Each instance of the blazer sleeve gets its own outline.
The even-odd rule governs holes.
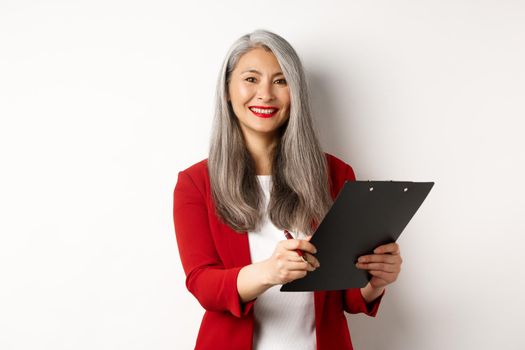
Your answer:
[[[352,314],[363,313],[369,316],[375,317],[377,313],[379,306],[381,300],[385,293],[384,291],[380,296],[370,303],[367,303],[361,293],[360,288],[351,288],[353,289],[348,289],[343,292],[343,306],[345,311]],[[346,164],[346,169],[344,179],[341,185],[341,188],[345,180],[354,181],[356,180],[355,173],[350,165]]]
[[[242,303],[238,294],[237,285],[237,277],[242,267],[226,268],[218,255],[210,229],[205,195],[201,193],[190,175],[183,171],[178,174],[178,179],[174,192],[174,202],[173,213],[176,238],[181,260],[186,276],[186,287],[196,298],[205,310],[212,311],[229,312],[238,318],[247,315],[253,306],[254,301]]]

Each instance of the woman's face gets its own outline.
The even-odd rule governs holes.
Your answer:
[[[262,48],[255,48],[241,56],[231,75],[228,92],[231,103],[245,137],[254,137],[261,136],[274,138],[278,129],[289,119],[290,97],[290,92],[280,66],[273,53]]]

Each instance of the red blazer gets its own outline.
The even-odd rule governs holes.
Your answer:
[[[237,277],[241,268],[251,263],[248,238],[246,232],[239,233],[220,221],[216,215],[212,198],[206,159],[180,172],[174,192],[174,207],[173,212],[177,243],[181,260],[186,276],[186,286],[206,311],[203,317],[196,343],[195,349],[234,350],[243,350],[252,349],[254,321],[253,307],[257,299],[241,304],[237,290]],[[358,288],[340,291],[328,291],[314,292],[316,338],[318,350],[336,350],[352,349],[349,331],[343,310],[350,313],[363,313],[375,317],[382,295],[368,306]],[[330,191],[334,199],[346,180],[355,181],[355,176],[351,166],[330,154],[326,154],[330,173]]]

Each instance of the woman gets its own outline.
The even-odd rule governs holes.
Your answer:
[[[398,244],[393,243],[378,247],[373,254],[360,258],[357,267],[369,271],[372,277],[366,288],[337,291],[281,293],[280,285],[305,276],[321,264],[315,257],[316,248],[308,241],[316,227],[329,209],[345,180],[355,180],[354,172],[350,166],[337,158],[321,151],[311,120],[306,82],[301,62],[291,45],[278,35],[264,30],[257,30],[238,39],[228,53],[220,74],[217,88],[215,121],[208,158],[180,172],[174,193],[174,222],[180,256],[187,277],[186,286],[205,309],[195,349],[273,349],[352,349],[349,332],[343,310],[352,313],[364,313],[375,316],[386,286],[397,279],[401,263]],[[290,231],[294,239],[285,239],[284,230]],[[297,249],[303,250],[305,260],[297,254]]]

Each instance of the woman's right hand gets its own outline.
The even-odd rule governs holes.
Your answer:
[[[310,271],[312,271],[319,266],[319,261],[311,254],[315,254],[316,248],[310,243],[309,238],[305,240],[292,239],[280,241],[276,246],[274,251],[271,257],[265,260],[245,266],[240,270],[237,279],[237,288],[241,303],[247,302],[256,298],[274,285],[284,284],[303,277]],[[305,258],[309,262],[306,262],[297,254],[296,249],[301,249]]]
[[[319,262],[312,254],[316,254],[316,248],[309,242],[310,236],[307,240],[296,239],[292,239],[280,241],[277,245],[271,257],[263,262],[266,283],[270,285],[277,285],[284,284],[297,279],[305,277],[308,272],[313,271],[319,266]],[[306,262],[297,254],[296,249],[302,250],[304,258],[309,262]]]

